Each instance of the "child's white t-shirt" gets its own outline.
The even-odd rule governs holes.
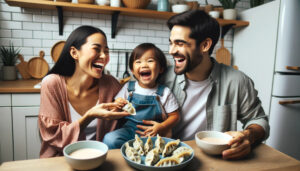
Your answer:
[[[165,87],[163,92],[163,96],[159,96],[160,98],[161,105],[163,106],[165,111],[167,114],[173,112],[179,108],[178,102],[177,101],[175,97],[168,87]],[[135,83],[135,88],[134,93],[142,95],[149,95],[156,96],[157,88],[159,86],[157,86],[153,88],[144,88],[139,85],[137,81]],[[129,82],[127,82],[120,91],[115,97],[115,99],[119,97],[121,97],[127,100],[129,95],[128,88]]]

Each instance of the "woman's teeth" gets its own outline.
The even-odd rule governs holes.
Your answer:
[[[100,68],[102,69],[103,68],[103,64],[101,63],[93,63],[93,65],[92,63],[93,67]]]

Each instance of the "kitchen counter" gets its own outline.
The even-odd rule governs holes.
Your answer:
[[[35,88],[33,87],[42,81],[39,79],[31,79],[29,80],[24,80],[6,81],[0,81],[0,93],[38,93],[40,92],[40,88]]]
[[[231,170],[229,171],[236,170],[264,170],[275,171],[279,170],[300,171],[300,161],[299,161],[276,150],[264,144],[261,144],[254,148],[251,154],[247,158],[240,160],[224,160],[219,156],[209,156],[202,152],[200,148],[198,148],[194,140],[191,141],[184,142],[191,146],[194,150],[194,158],[188,166],[186,166],[184,170],[203,171],[212,170],[216,171],[223,170],[221,171]],[[68,164],[63,157],[52,157],[54,158],[40,159],[28,160],[7,162],[3,163],[0,168],[1,171],[14,171],[21,170],[26,171],[37,170],[50,171],[55,170],[70,171],[74,171]],[[119,149],[114,150],[109,150],[106,161],[98,168],[94,170],[108,170],[112,171],[125,170],[135,170],[129,166],[123,158]]]

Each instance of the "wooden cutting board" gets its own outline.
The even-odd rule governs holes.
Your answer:
[[[220,63],[222,63],[226,65],[231,66],[231,55],[229,51],[224,46],[224,39],[222,38],[220,39],[221,43],[221,48],[219,48],[216,52],[216,60]]]
[[[51,56],[54,62],[58,62],[56,61],[58,60],[63,48],[65,44],[65,41],[60,41],[56,43],[52,46],[51,51]]]
[[[23,79],[30,79],[31,77],[31,76],[28,71],[27,68],[27,66],[28,62],[24,61],[24,57],[20,54],[19,53],[18,57],[20,61],[20,63],[16,65],[17,68]]]
[[[40,51],[40,56],[38,57],[34,57],[29,60],[27,65],[27,69],[30,75],[34,78],[40,79],[44,77],[48,72],[49,70],[49,66],[45,59],[44,60],[44,55],[45,55],[44,51]]]

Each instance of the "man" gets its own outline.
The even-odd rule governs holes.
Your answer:
[[[170,30],[170,47],[169,52],[173,57],[175,62],[173,71],[167,73],[162,79],[164,84],[171,88],[173,92],[176,96],[181,106],[181,120],[177,125],[173,131],[173,137],[183,140],[189,140],[194,139],[196,132],[206,130],[212,130],[226,132],[234,137],[229,143],[232,147],[222,153],[224,159],[238,159],[246,156],[251,150],[251,145],[260,142],[268,137],[269,131],[268,119],[263,110],[252,80],[240,71],[235,70],[231,67],[219,63],[210,57],[217,42],[219,37],[219,25],[217,21],[202,11],[194,10],[172,16],[167,23]],[[244,131],[236,131],[237,123],[238,119],[244,124]],[[150,124],[150,122],[144,122]]]

